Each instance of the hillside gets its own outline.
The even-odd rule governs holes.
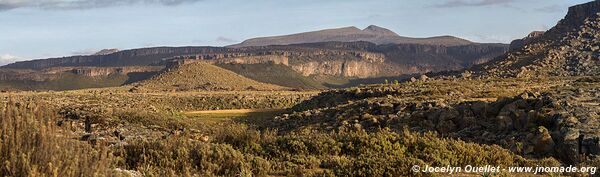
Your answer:
[[[328,42],[348,42],[365,41],[377,44],[418,44],[437,45],[452,46],[472,44],[470,41],[452,36],[443,36],[424,38],[415,38],[400,36],[391,30],[373,25],[371,25],[362,30],[353,26],[349,27],[329,29],[279,36],[254,38],[246,40],[239,44],[232,45],[227,47],[238,48],[252,46],[286,45],[293,44],[309,43]]]
[[[567,15],[554,27],[541,35],[529,40],[523,47],[511,51],[503,57],[500,57],[494,61],[474,68],[477,75],[489,77],[528,77],[551,76],[588,76],[600,74],[600,17],[598,14],[600,11],[600,0],[587,3],[571,7]]]
[[[231,71],[203,62],[194,62],[192,63],[186,64],[167,69],[166,71],[150,79],[134,84],[135,86],[134,90],[151,91],[223,91],[263,90],[285,90],[285,87],[262,83],[246,78]]]
[[[269,83],[283,86],[291,88],[310,89],[323,89],[327,88],[317,81],[309,77],[300,74],[288,66],[277,64],[266,63],[268,64],[218,64],[217,66],[221,67],[225,69],[230,70],[245,77],[261,82],[265,83]]]

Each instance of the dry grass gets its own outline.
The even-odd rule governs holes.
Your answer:
[[[1,165],[0,172],[0,176],[101,176],[114,175],[114,171],[111,170],[114,165],[110,151],[105,147],[98,147],[94,148],[87,144],[74,140],[65,138],[60,129],[56,125],[55,112],[48,110],[32,101],[22,102],[11,100],[1,105],[0,114],[0,136],[0,159]]]

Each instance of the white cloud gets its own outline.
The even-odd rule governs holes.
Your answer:
[[[219,36],[216,40],[217,42],[224,43],[233,43],[238,41],[227,37]]]
[[[0,55],[0,66],[1,66],[12,63],[21,59],[20,57],[15,56],[8,54],[3,54],[5,55]]]

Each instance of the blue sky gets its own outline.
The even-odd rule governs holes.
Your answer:
[[[279,35],[323,29],[351,26],[362,28],[372,24],[390,29],[403,36],[418,37],[427,37],[441,35],[451,35],[478,42],[507,42],[522,37],[534,30],[545,30],[555,25],[566,13],[569,6],[588,1],[580,0],[409,0],[306,0],[302,1],[282,0],[0,0],[0,65],[17,60],[87,54],[106,48],[126,49],[156,46],[221,46],[237,43],[253,37]]]

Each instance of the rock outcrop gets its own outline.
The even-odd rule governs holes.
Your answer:
[[[520,49],[526,45],[531,43],[536,39],[537,39],[542,36],[545,32],[543,31],[534,31],[530,33],[525,37],[524,38],[515,40],[510,43],[509,50],[515,50]]]

